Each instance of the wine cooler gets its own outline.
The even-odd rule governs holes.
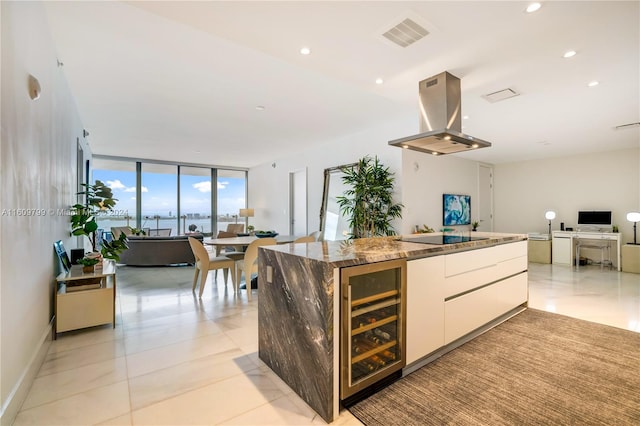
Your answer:
[[[377,383],[402,369],[406,363],[405,349],[406,271],[406,260],[393,260],[345,268],[341,269],[341,321],[342,325],[341,336],[341,380],[340,395],[343,400]]]

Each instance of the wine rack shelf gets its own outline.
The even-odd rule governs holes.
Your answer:
[[[354,394],[402,368],[405,364],[404,357],[404,311],[406,280],[406,261],[399,260],[370,265],[345,268],[341,271],[343,301],[342,306],[341,389],[341,396],[344,398]]]

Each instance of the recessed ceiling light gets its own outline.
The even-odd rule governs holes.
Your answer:
[[[576,55],[577,52],[573,50],[568,50],[570,51],[565,52],[563,56],[565,58],[570,58]]]
[[[300,54],[305,55],[309,55],[311,53],[311,49],[307,47],[302,47],[300,50]]]
[[[262,111],[266,109],[265,106],[261,105],[257,105],[259,106],[256,106],[256,110]]]
[[[593,80],[595,81],[592,81],[588,83],[588,87],[594,87],[598,85],[599,83],[600,82]]]
[[[379,85],[384,83],[384,80],[381,78],[377,78],[375,81],[375,83]]]
[[[526,9],[527,14],[528,13],[532,13],[540,9],[541,7],[541,3],[537,2],[536,2],[529,4]]]
[[[466,115],[461,118],[465,119],[468,119],[469,117],[470,116]]]

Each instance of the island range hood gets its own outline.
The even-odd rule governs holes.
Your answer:
[[[447,72],[444,72],[419,82],[420,112],[420,133],[415,135],[389,141],[389,145],[395,146],[436,155],[441,155],[468,151],[492,146],[489,142],[461,133],[461,98],[460,79]]]

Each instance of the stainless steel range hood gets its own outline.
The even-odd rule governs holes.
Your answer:
[[[435,155],[441,155],[468,151],[491,146],[489,142],[461,133],[461,98],[460,79],[447,72],[442,73],[419,82],[420,111],[420,134],[389,141],[389,145],[396,146]]]

